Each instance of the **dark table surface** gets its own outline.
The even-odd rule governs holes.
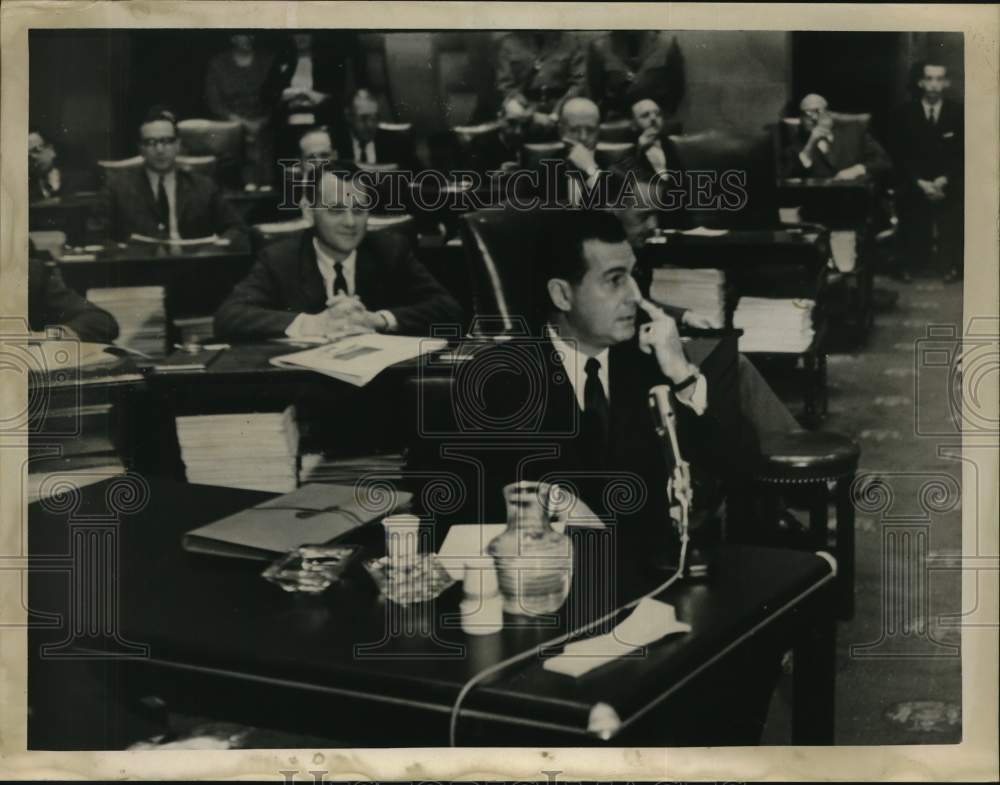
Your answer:
[[[550,622],[508,616],[504,631],[494,636],[467,636],[455,622],[461,590],[455,586],[436,600],[406,612],[379,597],[363,573],[317,597],[290,595],[260,578],[263,562],[191,554],[181,549],[182,533],[269,498],[270,494],[152,480],[118,479],[84,488],[78,497],[29,507],[30,606],[35,614],[61,613],[67,627],[54,633],[58,652],[91,658],[130,652],[168,683],[192,677],[227,694],[279,689],[323,699],[338,713],[357,703],[359,723],[374,706],[385,746],[441,728],[462,685],[487,666],[556,637],[567,628],[569,607],[578,620],[588,615],[573,599],[587,584],[578,563],[570,600]],[[590,712],[599,702],[611,706],[624,728],[736,646],[771,626],[801,631],[824,621],[809,604],[823,596],[833,573],[827,560],[809,553],[723,545],[718,552],[714,577],[706,583],[680,582],[660,595],[693,630],[652,643],[642,656],[619,659],[579,679],[548,672],[533,658],[476,688],[464,705],[462,728],[473,729],[480,723],[587,743]],[[74,581],[79,593],[68,592],[65,577],[50,569],[61,559],[80,566],[99,551],[105,554],[97,575],[79,567]],[[667,575],[628,575],[618,603],[658,585]],[[380,554],[382,527],[376,522],[346,536]],[[600,539],[574,537],[578,559]],[[118,613],[106,614],[108,591],[113,591]],[[51,632],[38,631],[31,649],[53,636]]]

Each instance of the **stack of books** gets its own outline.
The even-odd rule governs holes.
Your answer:
[[[151,357],[163,356],[166,352],[166,318],[164,304],[164,288],[159,286],[89,289],[86,294],[88,300],[112,314],[118,323],[120,332],[115,344]]]
[[[733,326],[744,331],[739,340],[739,351],[744,352],[803,353],[812,343],[814,335],[812,315],[815,301],[803,299],[782,299],[751,297],[741,297],[733,316]]]
[[[671,267],[654,268],[650,290],[651,299],[659,303],[684,308],[710,318],[715,326],[721,329],[724,325],[725,292],[725,273],[717,269],[698,269]]]
[[[289,406],[283,412],[212,415],[178,417],[176,421],[178,440],[188,482],[193,483],[285,493],[294,490],[298,484],[298,458],[299,436],[294,406]]]

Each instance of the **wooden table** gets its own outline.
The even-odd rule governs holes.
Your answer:
[[[459,586],[408,611],[381,599],[362,571],[321,596],[290,595],[260,578],[263,562],[189,554],[180,547],[182,533],[268,498],[267,494],[151,480],[143,484],[120,479],[83,489],[76,503],[29,508],[29,607],[52,621],[29,630],[29,748],[102,749],[124,743],[135,730],[136,697],[157,694],[170,709],[371,746],[444,746],[450,710],[463,684],[486,667],[550,640],[586,619],[585,603],[574,601],[593,587],[590,574],[577,566],[569,601],[549,622],[509,616],[501,634],[468,637],[456,622]],[[772,674],[779,652],[795,649],[794,744],[828,744],[833,742],[834,630],[828,599],[834,573],[828,560],[810,553],[724,545],[717,553],[713,577],[705,583],[678,582],[661,595],[694,630],[653,643],[640,656],[621,658],[577,680],[547,671],[534,657],[475,688],[463,704],[458,729],[459,744],[494,746],[713,744],[728,713],[736,712],[736,692]],[[583,530],[571,532],[581,565],[608,546],[603,538]],[[383,534],[377,521],[346,536],[375,555],[381,553]],[[665,578],[633,572],[618,602],[657,586]],[[596,706],[610,721],[602,733],[591,727]]]

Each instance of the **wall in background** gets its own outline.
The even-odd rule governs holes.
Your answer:
[[[686,133],[721,127],[728,127],[746,131],[756,131],[775,121],[787,100],[791,85],[791,46],[789,33],[766,31],[678,31],[676,35],[684,61],[686,80],[685,96],[677,115]]]

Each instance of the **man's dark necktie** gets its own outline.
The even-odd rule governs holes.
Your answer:
[[[343,272],[343,264],[340,262],[335,262],[334,265],[335,274],[333,286],[333,292],[335,295],[340,294],[348,294],[348,288],[346,278]]]
[[[584,389],[584,409],[581,422],[581,433],[591,456],[597,465],[605,464],[607,458],[609,410],[608,403],[599,374],[601,364],[596,358],[590,357],[585,364],[586,379]]]
[[[160,232],[169,233],[169,204],[165,187],[164,177],[159,175],[156,196],[156,209],[158,222]]]

